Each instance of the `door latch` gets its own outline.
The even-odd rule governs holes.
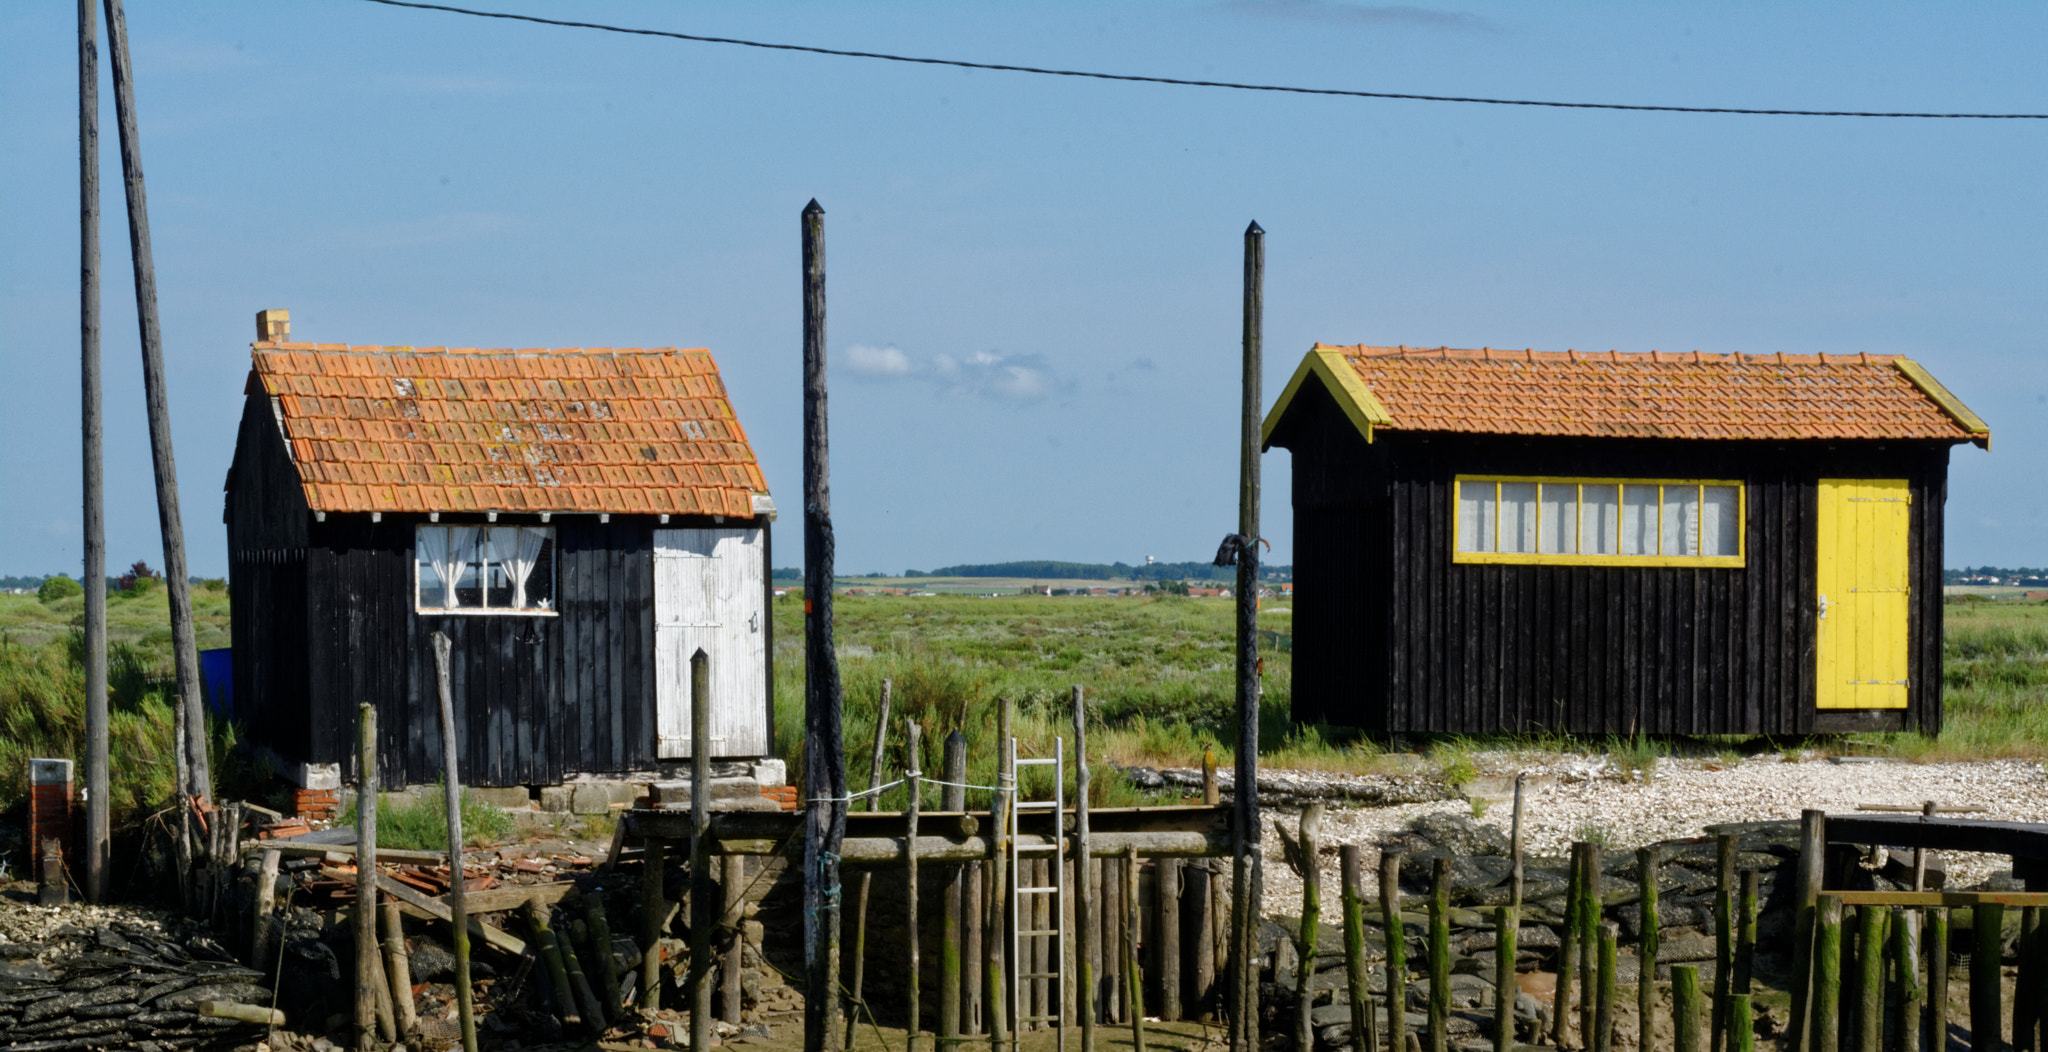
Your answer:
[[[1826,619],[1831,603],[1826,595],[1822,594],[1819,598],[1819,610],[1818,617],[1822,620]]]
[[[749,620],[749,627],[751,632],[759,632],[759,621],[760,615],[758,611],[751,614]]]

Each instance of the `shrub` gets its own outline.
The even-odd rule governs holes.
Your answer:
[[[62,574],[46,578],[37,590],[38,599],[45,604],[82,594],[83,590],[79,582]]]

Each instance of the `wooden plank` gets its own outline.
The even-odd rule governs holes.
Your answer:
[[[1922,892],[1900,891],[1843,891],[1831,890],[1826,893],[1839,899],[1846,905],[1967,908],[1982,905],[1996,905],[2019,908],[2048,906],[2048,893],[2036,892]]]
[[[2015,858],[2048,859],[2048,824],[2003,821],[1864,814],[1829,815],[1826,828],[1829,843],[1877,844],[2011,855]]]
[[[437,898],[427,896],[385,874],[377,873],[375,879],[378,889],[444,923],[452,924],[452,914],[447,905]],[[470,932],[499,950],[515,955],[526,952],[526,943],[517,937],[494,927],[482,924],[474,914],[484,912],[471,905]],[[330,867],[321,867],[321,876],[343,880],[349,879],[354,875]]]

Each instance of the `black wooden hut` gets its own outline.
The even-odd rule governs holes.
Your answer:
[[[1893,728],[1940,728],[1943,515],[1950,446],[1970,441],[1989,448],[1989,428],[1911,359],[1886,355],[1579,354],[1316,345],[1265,419],[1265,443],[1291,451],[1296,565],[1292,699],[1294,718],[1396,733],[1795,734]]]
[[[292,343],[282,310],[260,314],[236,451],[226,482],[235,695],[253,742],[275,754],[287,776],[316,788],[352,776],[358,702],[378,706],[383,784],[429,784],[442,773],[434,632],[452,640],[451,689],[464,780],[478,786],[552,785],[580,776],[646,774],[690,755],[688,656],[701,646],[711,656],[714,756],[753,759],[773,754],[768,526],[775,508],[708,351],[669,349],[478,350]]]

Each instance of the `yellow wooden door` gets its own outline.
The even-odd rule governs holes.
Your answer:
[[[1910,492],[1906,480],[1823,480],[1819,481],[1818,534],[1817,706],[1822,709],[1887,709],[1907,707],[1909,674],[1909,557]]]

